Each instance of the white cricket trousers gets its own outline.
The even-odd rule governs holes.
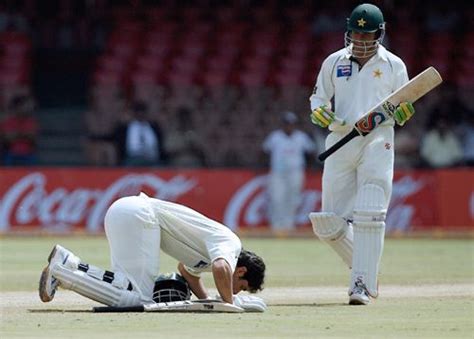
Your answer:
[[[142,296],[151,300],[153,293],[154,283],[159,271],[160,247],[160,236],[161,230],[157,219],[146,196],[131,196],[122,198],[113,203],[108,210],[105,217],[105,232],[109,243],[111,258],[111,266],[113,271],[119,271],[125,274],[132,284],[134,289],[139,291]]]
[[[325,160],[322,184],[322,212],[333,212],[342,217],[352,218],[358,188],[366,184],[374,184],[383,188],[385,195],[384,206],[388,209],[392,189],[394,154],[394,130],[392,126],[379,126],[371,133],[363,137],[356,137]],[[331,132],[326,139],[326,149],[342,138],[345,133]]]
[[[296,213],[301,197],[301,193],[304,183],[304,171],[292,171],[290,172],[273,172],[269,174],[268,180],[270,199],[270,219],[273,230],[289,230],[293,229],[295,225]]]

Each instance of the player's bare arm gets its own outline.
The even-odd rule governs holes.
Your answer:
[[[178,270],[183,277],[185,278],[188,283],[191,290],[198,299],[207,299],[208,295],[207,291],[200,278],[192,275],[185,269],[183,264],[179,262],[178,266]]]
[[[233,304],[233,275],[232,270],[230,266],[225,259],[221,258],[217,258],[212,264],[212,271],[216,287],[223,301]]]

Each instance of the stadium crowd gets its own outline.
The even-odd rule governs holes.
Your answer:
[[[1,2],[0,8],[0,147],[3,165],[35,164],[35,144],[42,134],[33,114],[35,94],[32,78],[35,49],[94,50],[96,56],[89,73],[88,104],[84,112],[84,163],[98,166],[143,165],[158,166],[263,167],[260,146],[266,135],[279,126],[281,112],[294,111],[299,117],[299,127],[314,139],[319,154],[323,148],[324,132],[309,122],[309,99],[323,56],[343,46],[345,14],[355,1],[334,0],[329,3],[310,1],[217,1],[205,0],[189,2],[167,1],[82,1],[62,0],[54,1],[24,0]],[[436,2],[423,14],[417,10],[420,1],[398,1],[394,11],[395,1],[376,1],[388,16],[386,45],[403,58],[411,77],[431,64],[438,69],[445,80],[443,86],[416,103],[417,114],[405,127],[396,129],[396,168],[470,166],[474,164],[474,102],[471,97],[474,86],[474,43],[473,6],[459,1]],[[147,161],[137,160],[136,154],[128,158],[123,134],[124,126],[133,125],[137,142],[146,146]],[[23,119],[27,110],[28,123],[11,122]],[[11,153],[20,152],[18,162]],[[137,108],[142,116],[137,120]],[[311,166],[320,166],[317,160]],[[21,103],[25,109],[17,109]]]

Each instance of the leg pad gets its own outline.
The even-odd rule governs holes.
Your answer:
[[[318,213],[309,213],[309,218],[312,224],[314,233],[318,236],[319,239],[330,245],[333,249],[343,260],[349,268],[352,266],[353,236],[353,231],[351,225],[349,225],[345,219],[333,213],[322,212]]]
[[[375,297],[378,295],[378,276],[380,263],[384,245],[385,225],[386,207],[387,203],[384,189],[380,186],[373,184],[366,184],[359,190],[355,205],[353,226],[354,236],[354,246],[350,290],[354,289],[357,282],[364,284],[370,296]]]

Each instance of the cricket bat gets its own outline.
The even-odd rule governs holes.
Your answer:
[[[433,67],[429,67],[387,97],[356,122],[351,132],[318,156],[319,161],[323,161],[351,140],[357,136],[364,136],[368,134],[386,120],[393,117],[393,113],[396,107],[402,102],[408,101],[413,103],[420,98],[442,83],[442,79],[437,70]]]
[[[154,302],[137,306],[123,307],[113,307],[105,306],[92,308],[94,313],[112,313],[135,312],[187,312],[210,313],[241,313],[245,310],[235,305],[223,302],[221,300],[207,299],[199,299],[197,300],[190,300],[170,302],[154,303]]]

